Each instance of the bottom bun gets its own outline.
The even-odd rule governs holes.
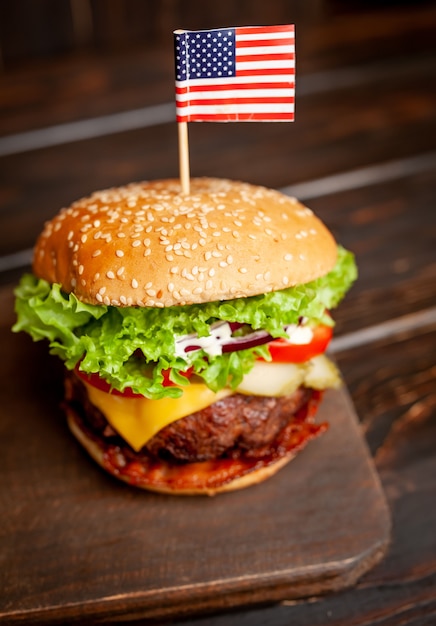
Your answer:
[[[211,495],[242,489],[259,483],[271,477],[293,459],[300,450],[311,440],[326,430],[328,424],[315,424],[313,420],[320,398],[317,393],[298,413],[261,457],[249,456],[234,458],[223,458],[207,461],[188,463],[173,462],[158,458],[140,459],[128,462],[119,446],[108,444],[89,431],[76,411],[69,405],[65,406],[68,424],[72,433],[93,459],[108,473],[129,484],[147,490],[164,494],[179,495]]]

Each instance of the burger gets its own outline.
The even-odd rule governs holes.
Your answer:
[[[265,480],[285,465],[312,439],[321,434],[328,425],[315,422],[315,412],[325,389],[341,385],[339,372],[325,354],[333,329],[331,313],[357,276],[352,253],[337,245],[331,233],[307,206],[277,191],[241,182],[209,178],[192,179],[190,193],[183,195],[178,179],[143,182],[97,192],[66,207],[46,225],[34,248],[33,273],[24,275],[16,291],[16,321],[13,331],[27,331],[34,340],[48,340],[51,352],[65,362],[65,390],[63,406],[71,433],[106,471],[132,485],[154,491],[175,494],[212,494],[242,488]]]

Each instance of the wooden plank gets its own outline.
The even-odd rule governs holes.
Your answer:
[[[339,242],[355,252],[359,270],[359,280],[335,313],[338,334],[353,331],[436,306],[436,290],[434,278],[436,270],[435,244],[436,238],[436,218],[434,206],[436,200],[434,183],[436,170],[431,170],[385,183],[310,200],[310,205],[329,225]]]
[[[0,339],[9,358],[1,364],[2,405],[1,472],[4,485],[0,534],[2,571],[8,573],[2,584],[0,619],[9,623],[59,622],[120,617],[178,615],[185,611],[216,610],[248,603],[297,598],[348,587],[383,556],[389,537],[389,516],[380,486],[357,426],[356,418],[345,391],[327,393],[318,419],[331,421],[331,429],[274,478],[248,490],[213,498],[178,498],[148,494],[118,483],[97,468],[70,437],[58,406],[61,396],[61,367],[57,360],[47,357],[45,345],[32,343],[27,336],[10,334],[12,293],[2,289]]]
[[[0,99],[2,110],[0,121],[0,134],[7,134],[148,105],[172,100],[174,75],[171,32],[183,25],[193,29],[212,27],[235,23],[271,23],[275,14],[279,23],[286,23],[290,18],[287,2],[273,2],[266,10],[263,3],[246,3],[242,14],[240,8],[226,6],[221,14],[217,5],[213,12],[197,5],[195,13],[191,8],[192,19],[185,1],[182,6],[156,10],[138,25],[148,32],[137,39],[130,37],[129,45],[118,46],[112,51],[113,44],[102,48],[88,48],[77,53],[8,66],[0,84]],[[434,30],[436,23],[436,10],[431,4],[411,2],[387,6],[331,11],[327,18],[319,20],[305,14],[306,1],[293,7],[292,18],[297,22],[298,60],[298,76],[304,79],[307,75],[327,72],[326,79],[334,81],[334,69],[347,67],[357,76],[368,65],[392,61],[392,73],[406,65],[414,58],[423,63],[435,50]],[[123,20],[117,20],[117,35],[121,33]],[[100,44],[109,39],[100,29]],[[128,11],[124,11],[124,20],[131,18]],[[9,36],[14,37],[14,28],[9,28]],[[367,44],[368,33],[371,33],[371,45]],[[328,6],[322,9],[326,14],[329,10]],[[16,21],[16,29],[23,24]],[[265,21],[265,10],[270,18]],[[127,33],[122,33],[121,37],[128,38]],[[222,24],[217,23],[222,14]],[[104,14],[98,21],[104,21]],[[142,10],[142,5],[134,11]]]

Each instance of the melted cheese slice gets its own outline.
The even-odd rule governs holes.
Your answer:
[[[229,389],[224,389],[216,393],[209,389],[206,385],[194,383],[183,388],[183,395],[178,399],[166,398],[158,400],[152,400],[140,397],[123,397],[105,392],[85,383],[90,401],[103,413],[110,424],[131,446],[135,451],[139,451],[148,441],[164,427],[183,417],[200,410],[233,393]]]

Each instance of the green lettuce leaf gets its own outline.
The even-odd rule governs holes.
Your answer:
[[[190,353],[186,360],[175,355],[175,337],[193,333],[203,336],[209,335],[209,326],[218,320],[246,323],[254,329],[264,329],[274,337],[285,336],[284,325],[295,323],[304,316],[314,323],[334,324],[326,310],[336,306],[357,277],[357,272],[353,255],[339,246],[337,264],[330,273],[312,282],[271,293],[225,301],[163,308],[133,307],[119,307],[83,304],[72,294],[64,294],[57,284],[51,285],[46,281],[29,274],[24,275],[15,291],[17,320],[13,328],[13,332],[26,331],[36,341],[43,339],[48,340],[51,352],[64,360],[67,368],[72,369],[79,363],[80,370],[89,373],[97,372],[116,389],[121,390],[130,387],[133,391],[154,399],[179,396],[182,392],[178,387],[162,386],[163,377],[162,370],[171,369],[171,379],[178,384],[190,384],[182,374],[189,366],[215,392],[229,384],[235,389],[259,356],[268,357],[268,348],[264,346],[211,357],[201,350]]]

